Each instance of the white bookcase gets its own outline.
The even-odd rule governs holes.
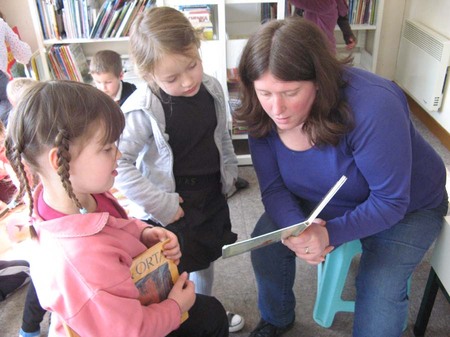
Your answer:
[[[269,4],[274,12],[276,6],[276,14],[271,17],[274,19],[284,19],[286,9],[284,0],[278,1],[249,1],[225,0],[225,33],[224,46],[226,53],[226,70],[236,69],[239,63],[241,53],[247,41],[248,37],[258,29],[264,19],[261,15],[261,7]],[[238,159],[239,165],[252,165],[251,157],[248,150],[248,142],[246,134],[235,134],[233,131],[232,122],[230,118],[230,128],[234,146]],[[224,88],[228,90],[228,83],[226,83]]]
[[[213,8],[214,16],[214,39],[202,41],[201,54],[205,72],[217,78],[224,89],[225,95],[228,101],[227,78],[227,68],[236,68],[238,63],[240,54],[248,36],[256,30],[261,23],[261,6],[268,4],[277,5],[277,19],[283,18],[285,11],[285,0],[279,0],[188,0],[157,0],[156,5],[161,6],[171,6],[176,8],[181,5],[209,5]],[[45,39],[41,27],[36,0],[27,0],[38,45],[38,52],[44,55],[53,44],[61,44],[80,43],[88,60],[96,52],[103,49],[111,49],[117,51],[124,59],[128,59],[129,37],[101,39]],[[251,165],[250,155],[245,151],[247,140],[246,135],[231,135],[237,148],[244,147],[244,153],[238,153],[239,165]],[[126,75],[125,80],[139,84],[141,82],[134,74],[130,65],[129,71]],[[41,57],[44,68],[44,79],[51,78],[47,57]],[[231,114],[230,116],[230,131],[231,129]]]
[[[156,0],[158,6],[170,6],[177,7],[181,5],[209,5],[213,8],[214,16],[214,39],[202,41],[201,54],[205,72],[216,77],[224,89],[226,98],[229,98],[227,82],[227,69],[237,68],[241,52],[250,34],[254,32],[261,23],[261,7],[270,4],[276,7],[276,19],[284,19],[286,10],[286,0]],[[55,39],[45,40],[42,32],[36,0],[27,0],[32,20],[32,24],[38,46],[38,53],[45,54],[48,48],[55,44],[68,43],[80,43],[88,60],[96,51],[104,49],[112,49],[121,54],[124,59],[128,59],[129,47],[129,37],[101,39],[67,39],[59,40]],[[383,15],[384,0],[377,0],[376,25],[353,25],[352,28],[358,39],[358,45],[352,53],[355,60],[355,65],[375,72],[380,41],[380,28]],[[237,152],[240,165],[251,165],[251,159],[247,147],[247,138],[245,134],[231,135]],[[130,64],[125,80],[138,84],[142,82],[135,75]],[[46,58],[42,57],[46,79],[51,78]],[[343,43],[338,46],[338,53],[348,53]],[[337,41],[342,41],[341,34],[337,27],[336,33]],[[231,113],[230,116],[230,130],[232,130],[231,123]],[[105,0],[99,0],[101,4]]]
[[[350,51],[345,48],[345,44],[342,37],[342,34],[338,26],[335,30],[335,35],[337,43],[337,52],[338,56],[345,56],[351,54],[354,59],[354,65],[369,71],[374,72],[376,71],[378,53],[380,42],[381,29],[379,29],[382,20],[383,2],[385,0],[378,0],[377,14],[378,12],[376,25],[359,24],[355,25],[351,25],[353,33],[357,38],[357,44],[355,48]]]

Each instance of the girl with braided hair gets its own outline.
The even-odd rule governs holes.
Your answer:
[[[81,336],[228,336],[228,325],[225,310],[215,298],[194,294],[194,284],[189,281],[186,273],[182,273],[172,289],[167,300],[146,306],[141,305],[138,299],[138,291],[130,275],[130,266],[133,258],[157,242],[168,240],[162,254],[178,263],[181,255],[176,236],[163,228],[154,227],[135,219],[129,219],[123,209],[109,192],[116,175],[117,160],[121,155],[116,146],[125,124],[124,117],[118,105],[107,95],[90,85],[71,81],[50,81],[38,83],[25,93],[11,117],[5,144],[8,158],[20,182],[18,198],[28,194],[31,236],[35,237],[31,263],[31,274],[41,305],[52,313],[50,336],[65,336],[64,326],[68,325]],[[39,184],[33,191],[27,179],[24,164],[39,177]],[[180,325],[181,314],[189,310],[190,318]]]

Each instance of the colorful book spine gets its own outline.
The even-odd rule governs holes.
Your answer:
[[[126,27],[125,28],[122,36],[128,36],[129,34],[130,29],[137,15],[139,15],[144,9],[147,2],[147,0],[139,0],[128,22]]]
[[[98,33],[105,18],[105,17],[110,9],[113,0],[108,0],[103,3],[103,4],[96,19],[95,23],[91,31],[90,36],[91,39],[97,37],[98,39]]]
[[[125,35],[123,35],[124,30],[128,23],[132,14],[133,13],[138,2],[138,0],[134,0],[129,3],[129,6],[115,35],[113,35],[117,38]]]

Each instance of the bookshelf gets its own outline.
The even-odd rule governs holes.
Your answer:
[[[225,1],[225,32],[226,36],[224,41],[226,56],[226,82],[225,86],[230,104],[230,127],[232,140],[238,159],[239,165],[251,165],[252,163],[248,145],[247,132],[243,130],[233,123],[232,115],[233,105],[238,104],[235,100],[237,96],[236,92],[236,80],[237,68],[239,63],[240,55],[247,42],[248,37],[255,32],[263,21],[271,19],[282,19],[285,17],[286,1]]]
[[[241,52],[250,34],[254,32],[265,18],[283,19],[288,8],[287,1],[282,0],[155,0],[155,6],[171,6],[181,10],[181,6],[194,5],[209,6],[212,14],[212,30],[201,46],[201,54],[205,72],[217,78],[224,89],[227,101],[233,97],[233,93],[229,91],[239,60]],[[89,35],[80,28],[72,29],[70,36],[57,36],[57,33],[51,34],[43,30],[39,13],[38,4],[49,2],[44,0],[27,0],[38,45],[37,56],[43,72],[42,79],[52,78],[46,54],[51,47],[57,44],[79,44],[88,60],[96,52],[103,49],[112,49],[123,56],[126,71],[125,80],[137,84],[143,83],[132,71],[132,66],[128,59],[129,37],[118,34],[107,34],[102,38]],[[358,45],[352,52],[356,65],[375,72],[380,41],[380,30],[384,0],[376,0],[375,14],[376,20],[373,24],[353,24],[352,28],[358,39]],[[230,116],[230,130],[240,165],[251,165],[251,159],[248,151],[247,136],[241,129],[239,133],[233,133],[232,110],[229,106]],[[98,3],[98,12],[106,3],[114,0],[64,0],[63,3],[75,3],[79,2]],[[338,47],[338,52],[343,55],[347,53],[342,42]],[[336,33],[337,41],[342,40],[340,32],[337,27]],[[124,3],[145,0],[128,0]],[[114,31],[113,25],[110,31]]]
[[[336,26],[335,35],[337,43],[337,50],[338,56],[344,56],[351,53],[354,58],[354,65],[372,72],[376,72],[378,52],[381,38],[381,29],[384,7],[384,0],[370,0],[368,3],[363,0],[349,0],[349,19],[351,26],[353,32],[357,38],[357,46],[351,51],[346,50],[340,29]],[[362,9],[360,14],[358,14],[358,9],[365,5],[366,2],[366,9]],[[362,13],[366,10],[366,16]]]
[[[160,6],[171,6],[180,10],[185,6],[208,6],[211,13],[212,27],[207,27],[210,33],[201,45],[201,54],[205,72],[217,78],[224,89],[226,99],[229,99],[227,71],[237,68],[240,53],[250,34],[255,31],[265,18],[283,18],[285,11],[285,0],[279,0],[195,0],[191,1],[181,0],[156,0],[155,5]],[[75,16],[75,23],[71,23],[70,33],[65,33],[51,24],[45,24],[38,7],[47,1],[39,0],[28,0],[33,19],[33,24],[37,37],[39,49],[44,71],[42,78],[46,79],[54,77],[53,71],[49,71],[50,62],[46,55],[49,51],[62,44],[79,44],[88,60],[97,51],[103,49],[111,49],[116,51],[127,60],[129,38],[108,33],[91,33],[92,28],[83,31],[84,25],[80,15]],[[248,149],[246,134],[233,134],[231,111],[229,108],[230,122],[230,129],[240,165],[252,165]],[[112,1],[108,0],[102,0],[98,9],[98,13]],[[139,79],[130,80],[127,76],[125,80],[136,83]],[[111,23],[109,28],[104,28],[106,32],[113,30]],[[65,24],[69,25],[66,18]]]
[[[64,5],[64,9],[55,8],[57,1],[35,0],[27,0],[31,16],[38,47],[34,57],[40,65],[39,79],[44,80],[56,77],[48,55],[56,46],[79,45],[87,61],[99,50],[108,49],[114,50],[122,56],[125,74],[124,80],[138,84],[142,82],[134,73],[128,57],[129,39],[127,35],[129,26],[121,25],[120,22],[131,24],[132,14],[137,13],[138,6],[144,6],[156,0],[64,0],[60,2]],[[107,5],[111,6],[110,13],[111,21],[103,21],[97,18],[106,17]],[[97,29],[101,26],[100,22],[105,22],[105,30],[94,30],[98,21]],[[114,10],[113,4],[122,4],[115,10],[117,15],[113,15]],[[78,11],[76,15],[73,9],[76,5]],[[131,18],[125,22],[126,17]]]
[[[353,32],[358,40],[356,47],[352,51],[347,50],[340,28],[336,25],[334,33],[336,40],[337,57],[343,58],[351,54],[354,60],[353,62],[354,66],[370,71],[375,73],[377,69],[379,48],[381,36],[381,28],[384,10],[384,0],[347,0],[349,7],[349,11],[348,15],[350,24]],[[287,12],[290,14],[295,12],[295,6],[288,4]]]

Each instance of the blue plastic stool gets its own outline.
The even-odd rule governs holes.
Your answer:
[[[336,312],[354,312],[356,302],[352,301],[342,300],[341,296],[346,280],[349,269],[353,259],[356,255],[362,252],[361,244],[359,240],[355,240],[343,244],[334,250],[327,256],[325,261],[318,265],[318,286],[313,315],[314,320],[322,327],[328,328],[332,325]],[[410,291],[411,277],[408,280],[408,296]],[[408,320],[406,318],[404,328],[407,327]]]
[[[362,252],[360,240],[355,240],[350,242],[345,243],[338,247],[332,252],[328,254],[324,262],[318,265],[318,286],[315,305],[313,313],[313,317],[316,322],[323,327],[328,328],[332,325],[336,312],[354,312],[355,302],[342,300],[341,296],[352,260],[358,254]]]

